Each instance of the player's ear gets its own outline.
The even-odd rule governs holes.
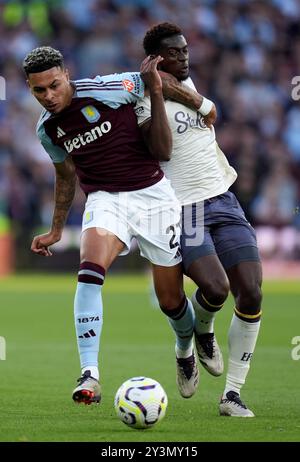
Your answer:
[[[26,83],[30,90],[33,95],[33,91],[30,84],[29,78],[27,78],[26,81]]]

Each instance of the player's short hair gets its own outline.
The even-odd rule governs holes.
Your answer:
[[[24,71],[27,76],[31,73],[35,73],[42,72],[51,68],[56,67],[64,68],[64,60],[62,54],[57,50],[51,47],[47,46],[43,46],[34,49],[25,56],[23,63],[23,67]]]
[[[166,23],[161,23],[155,26],[148,30],[145,36],[143,41],[143,45],[146,55],[155,54],[157,53],[161,45],[161,41],[166,38],[176,35],[182,35],[183,33],[181,29],[176,25],[171,23],[165,22]]]

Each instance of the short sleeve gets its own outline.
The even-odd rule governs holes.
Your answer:
[[[137,117],[138,125],[141,126],[147,121],[151,119],[151,102],[150,97],[146,96],[148,97],[141,98],[137,101],[134,109]]]
[[[97,76],[93,79],[86,79],[75,81],[76,87],[77,97],[91,97],[113,108],[117,108],[124,104],[135,103],[138,98],[142,98],[144,95],[144,84],[139,72],[133,73],[128,72],[120,74],[114,74],[103,76]]]
[[[37,128],[37,135],[42,145],[52,160],[53,163],[59,163],[64,162],[68,155],[68,153],[61,148],[53,144],[50,138],[46,133],[43,124],[40,124]]]

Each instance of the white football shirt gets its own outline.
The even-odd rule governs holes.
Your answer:
[[[161,166],[166,176],[170,180],[177,197],[182,205],[186,205],[213,197],[226,192],[237,178],[237,173],[229,164],[224,154],[219,147],[216,141],[214,128],[209,129],[205,125],[200,113],[174,101],[167,100],[165,104],[173,139],[173,148],[171,160],[167,162],[161,162]],[[150,97],[143,97],[137,101],[135,109],[139,126],[151,118],[151,106]],[[195,90],[193,81],[189,78],[183,83]]]

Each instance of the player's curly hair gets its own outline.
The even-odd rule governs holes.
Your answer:
[[[145,52],[147,56],[151,54],[156,54],[160,48],[161,42],[164,39],[176,35],[182,35],[183,33],[181,29],[176,25],[171,23],[165,22],[166,23],[161,23],[155,26],[148,30],[145,36],[143,41],[143,45]]]
[[[64,68],[64,60],[62,54],[57,50],[51,47],[47,46],[43,46],[34,49],[26,55],[23,61],[23,67],[24,71],[27,76],[31,73],[43,72],[43,71],[56,67]]]

